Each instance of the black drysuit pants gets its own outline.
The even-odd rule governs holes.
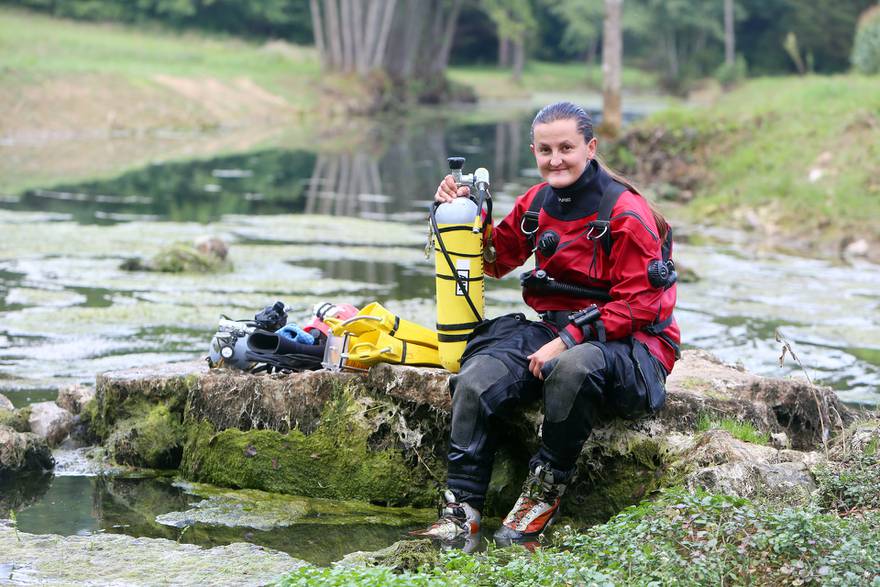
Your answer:
[[[665,403],[665,369],[650,353],[645,345],[633,338],[607,342],[589,341],[567,350],[545,366],[543,383],[530,372],[528,356],[556,337],[556,331],[545,322],[531,322],[521,314],[510,314],[482,323],[471,337],[463,355],[461,371],[450,379],[450,388],[453,395],[452,426],[448,456],[448,486],[459,499],[478,509],[482,509],[491,474],[497,438],[498,417],[517,407],[538,400],[543,392],[544,416],[540,448],[530,461],[530,471],[539,465],[552,471],[556,482],[566,483],[572,477],[582,446],[600,419],[616,417],[634,418],[656,411]]]

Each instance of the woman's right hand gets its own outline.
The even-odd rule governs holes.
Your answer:
[[[452,175],[451,174],[446,176],[441,182],[435,194],[435,201],[439,203],[444,203],[453,201],[457,197],[467,196],[470,194],[470,190],[468,186],[457,186]]]

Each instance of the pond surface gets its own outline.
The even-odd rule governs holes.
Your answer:
[[[424,124],[385,125],[352,145],[312,151],[268,148],[214,158],[150,165],[106,179],[50,185],[0,197],[0,391],[18,406],[55,398],[59,387],[73,382],[93,384],[97,372],[202,357],[221,314],[244,319],[278,299],[289,305],[292,322],[306,322],[314,304],[328,300],[362,305],[377,300],[402,317],[427,325],[434,324],[433,261],[424,256],[427,209],[448,155],[467,156],[466,170],[485,165],[491,172],[497,219],[509,209],[515,197],[538,180],[527,146],[528,115],[513,115],[502,123],[470,124],[434,120]],[[874,407],[880,403],[880,270],[869,264],[844,265],[765,252],[744,233],[676,224],[676,233],[693,237],[676,243],[676,262],[695,271],[701,280],[680,285],[677,314],[686,346],[707,349],[727,361],[764,375],[804,377],[801,368],[789,358],[780,368],[777,329],[789,340],[814,381],[834,387],[845,401]],[[324,564],[354,550],[380,548],[398,539],[409,528],[404,524],[364,524],[355,520],[336,526],[316,524],[274,530],[204,526],[188,532],[156,522],[157,516],[185,510],[201,499],[163,479],[131,480],[72,475],[35,485],[17,507],[20,529],[30,532],[121,532],[209,544],[246,540],[285,550],[298,557]],[[173,242],[188,242],[205,235],[218,235],[230,244],[231,271],[212,275],[131,272],[120,269],[121,262],[134,257],[148,259]],[[487,285],[487,316],[523,309],[516,273]]]
[[[286,552],[296,558],[322,565],[338,560],[350,552],[377,550],[405,537],[408,531],[424,527],[434,515],[435,511],[406,508],[385,508],[355,503],[272,495],[259,492],[228,492],[208,486],[177,483],[170,478],[56,474],[18,482],[18,488],[0,487],[9,503],[0,500],[6,507],[16,510],[16,527],[23,532],[35,534],[86,535],[101,533],[118,533],[138,537],[161,538],[208,547],[247,542]]]

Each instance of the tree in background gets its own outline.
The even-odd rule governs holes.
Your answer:
[[[724,29],[725,51],[725,64],[729,66],[733,66],[735,62],[735,36],[734,13],[734,0],[723,0],[724,4]]]
[[[601,127],[602,133],[614,138],[619,134],[622,124],[622,101],[621,94],[623,43],[622,14],[623,10],[623,0],[605,0],[605,15],[603,33],[603,113]]]
[[[723,7],[720,3],[689,0],[632,0],[630,7],[633,39],[633,43],[641,46],[643,54],[649,65],[662,68],[664,85],[674,90],[682,90],[687,80],[716,69],[721,61],[721,50],[723,39]]]
[[[499,43],[498,62],[501,67],[511,67],[513,79],[519,83],[521,79],[526,57],[526,39],[534,35],[537,29],[537,23],[535,19],[531,0],[482,0],[483,8],[495,25]]]
[[[561,44],[567,52],[574,55],[583,56],[589,64],[595,64],[602,35],[602,26],[605,9],[602,0],[543,0],[542,5],[563,23],[563,34],[561,38]]]
[[[457,21],[463,0],[439,0],[433,3],[420,0],[309,0],[316,47],[326,71],[355,74],[368,81],[379,82],[380,100],[413,98],[423,101],[439,101],[448,89],[445,73],[448,63]]]
[[[859,20],[852,53],[852,63],[858,71],[867,74],[880,74],[880,3],[864,12]]]

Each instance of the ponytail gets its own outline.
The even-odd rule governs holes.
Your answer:
[[[654,219],[658,231],[658,235],[661,242],[665,240],[666,236],[670,229],[669,223],[662,214],[654,202],[646,198],[634,184],[633,182],[611,168],[597,154],[596,160],[612,179],[626,187],[628,191],[640,196],[646,201]]]

